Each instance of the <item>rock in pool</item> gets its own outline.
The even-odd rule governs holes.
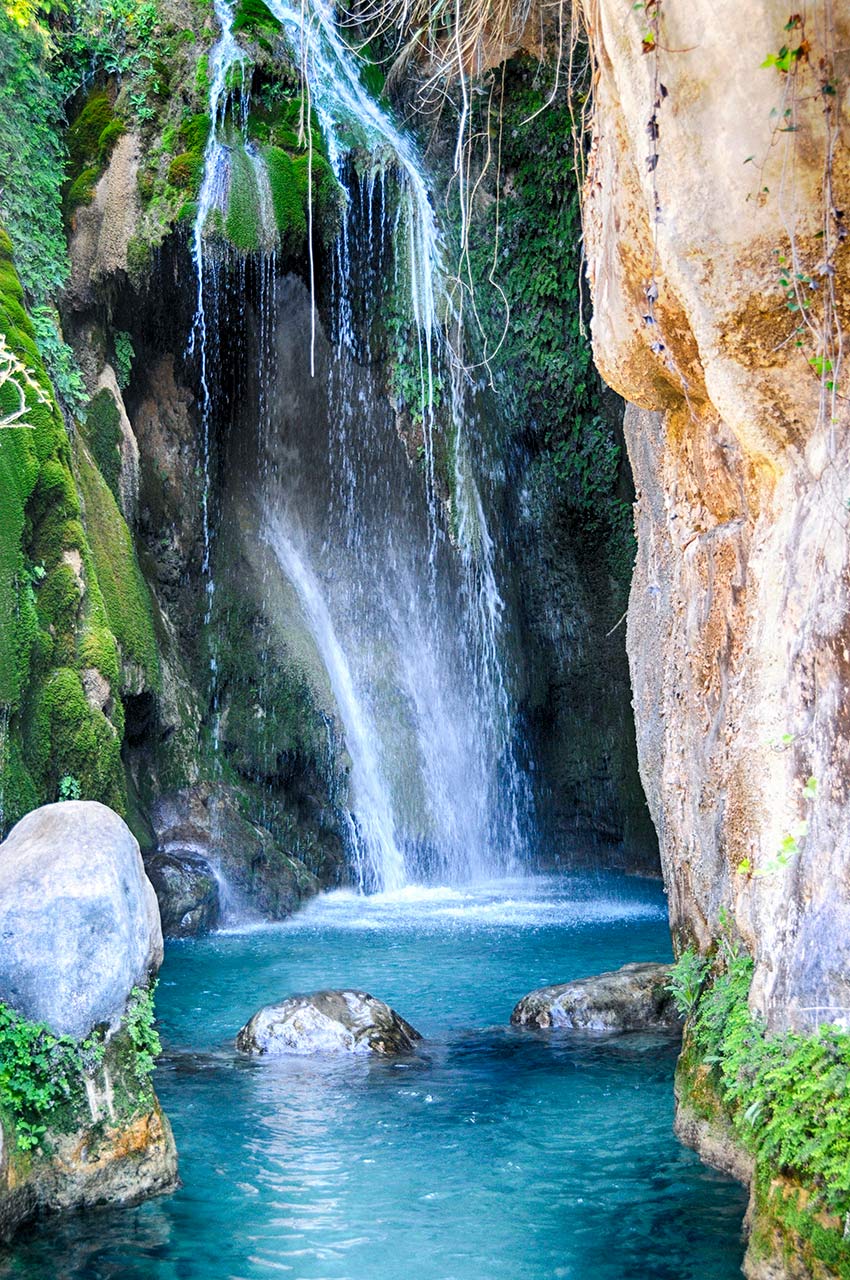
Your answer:
[[[617,970],[567,983],[540,988],[523,997],[514,1008],[511,1017],[512,1025],[542,1028],[567,1028],[594,1031],[679,1030],[681,1021],[667,986],[672,969],[672,965],[656,963],[630,963]]]
[[[306,995],[297,995],[260,1009],[239,1032],[236,1043],[239,1050],[246,1053],[274,1056],[321,1053],[371,1053],[388,1056],[409,1053],[423,1037],[387,1004],[360,990],[326,990]]]

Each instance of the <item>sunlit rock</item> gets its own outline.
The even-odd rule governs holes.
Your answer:
[[[328,990],[306,995],[294,996],[258,1011],[238,1034],[236,1047],[246,1053],[275,1056],[290,1054],[337,1053],[371,1053],[388,1056],[412,1052],[422,1036],[388,1005],[364,992],[355,990]]]
[[[518,1026],[567,1028],[595,1031],[677,1030],[682,1025],[667,986],[673,966],[656,963],[631,963],[617,970],[563,984],[544,987],[529,993],[518,1002],[511,1015],[511,1023]]]

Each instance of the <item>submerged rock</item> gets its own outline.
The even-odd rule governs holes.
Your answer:
[[[659,963],[630,963],[617,970],[563,984],[548,986],[531,992],[518,1002],[511,1015],[511,1024],[543,1028],[558,1027],[596,1031],[675,1030],[682,1026],[667,985],[673,966]]]
[[[157,851],[145,859],[145,867],[155,891],[159,905],[163,933],[166,937],[179,938],[196,936],[209,931],[217,926],[220,916],[220,899],[218,882],[208,861],[194,850],[177,848]]]
[[[135,986],[145,986],[162,961],[162,934],[156,896],[145,872],[137,840],[122,819],[105,805],[87,800],[50,804],[28,814],[15,826],[0,849],[0,999],[30,1021],[46,1023],[54,1033],[81,1039],[98,1023],[115,1027],[124,1013],[129,993]]]
[[[365,992],[354,990],[326,990],[307,995],[298,995],[259,1010],[239,1032],[236,1043],[241,1052],[274,1056],[290,1054],[329,1053],[372,1053],[389,1056],[411,1052],[423,1037],[388,1005]]]

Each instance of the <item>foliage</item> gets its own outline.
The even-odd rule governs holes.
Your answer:
[[[80,417],[87,398],[84,380],[72,348],[62,339],[58,313],[54,306],[40,306],[31,310],[30,314],[37,343],[55,391],[61,403],[73,416]]]
[[[61,130],[63,93],[53,73],[56,62],[55,49],[43,29],[33,22],[13,22],[5,6],[0,6],[0,117],[4,123],[0,135],[0,217],[16,244],[18,273],[29,296],[41,303],[63,286],[68,275],[68,257],[60,210],[60,195],[65,173],[65,153]]]
[[[501,120],[495,105],[490,119],[478,105],[480,134],[487,139],[498,133],[501,154],[500,199],[495,202],[492,190],[472,210],[474,233],[460,273],[473,297],[483,350],[507,420],[539,456],[539,468],[555,485],[564,519],[578,528],[585,540],[603,547],[611,570],[623,583],[629,581],[635,548],[630,505],[619,495],[621,448],[584,326],[581,216],[574,153],[572,108],[568,91],[555,87],[549,72],[523,57],[506,64]],[[473,329],[473,318],[467,301],[467,330]]]
[[[668,987],[678,1013],[684,1018],[689,1017],[694,1011],[699,1000],[708,967],[708,962],[690,947],[683,952],[674,968],[668,983]]]
[[[150,1077],[155,1069],[157,1057],[161,1054],[161,1043],[155,1024],[155,999],[156,981],[147,988],[133,987],[131,994],[130,1003],[124,1020],[124,1024],[133,1050],[133,1069],[138,1085],[148,1089]]]
[[[59,1109],[80,1100],[80,1077],[93,1071],[103,1060],[103,1038],[96,1031],[80,1044],[68,1036],[55,1036],[42,1024],[28,1022],[8,1006],[0,1002],[0,1106],[9,1111],[13,1119],[18,1149],[26,1151],[38,1146]]]
[[[56,1036],[44,1025],[28,1021],[0,1001],[0,1107],[12,1117],[18,1150],[29,1151],[40,1146],[50,1128],[68,1129],[79,1123],[79,1116],[86,1111],[85,1078],[93,1078],[102,1067],[110,1049],[102,1028],[96,1028],[81,1043],[68,1036]],[[154,985],[146,989],[133,988],[126,1012],[114,1040],[127,1039],[131,1080],[123,1082],[125,1090],[129,1086],[129,1114],[150,1103],[152,1093],[150,1080],[161,1046],[154,1022]]]
[[[754,966],[750,957],[736,949],[726,935],[714,963],[713,978],[692,1008],[687,1040],[700,1061],[708,1066],[719,1098],[728,1109],[738,1136],[755,1157],[759,1169],[786,1173],[812,1192],[812,1207],[843,1215],[850,1210],[850,1034],[826,1025],[811,1037],[792,1033],[771,1037],[748,1009],[748,995]],[[695,962],[694,952],[685,952],[677,964],[679,988],[692,987]]]
[[[59,780],[58,793],[58,797],[59,801],[68,801],[79,800],[81,796],[81,790],[79,782],[76,778],[71,775],[65,775]]]

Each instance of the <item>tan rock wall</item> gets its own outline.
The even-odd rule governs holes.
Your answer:
[[[581,0],[595,62],[593,130],[584,201],[595,357],[605,379],[630,401],[626,431],[637,488],[638,561],[631,599],[628,636],[642,774],[659,833],[675,936],[705,945],[717,934],[720,909],[730,910],[757,963],[751,1003],[776,1026],[809,1027],[828,1020],[850,1025],[850,655],[848,537],[850,462],[847,361],[835,398],[810,363],[825,352],[836,358],[840,327],[850,335],[849,240],[840,239],[850,218],[848,86],[850,79],[850,9],[821,0],[807,7],[805,28],[786,29],[791,10],[777,0],[690,0],[635,9],[619,0]],[[784,45],[804,50],[789,72],[759,65]],[[789,309],[796,272],[804,311]],[[832,298],[835,322],[823,320]]]

